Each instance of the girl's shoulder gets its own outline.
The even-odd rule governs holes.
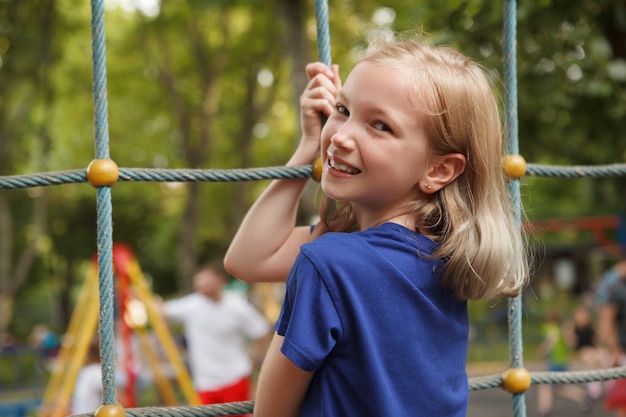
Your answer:
[[[403,253],[413,256],[418,253],[427,256],[433,253],[436,246],[435,242],[424,236],[395,223],[385,223],[377,227],[355,232],[329,232],[312,241],[305,244],[301,247],[301,252],[318,257],[327,257],[337,261],[347,258],[359,258],[361,262],[367,261],[367,256],[385,253],[391,255]]]
[[[366,230],[353,232],[328,232],[324,234],[317,239],[307,244],[340,244],[348,242],[377,244],[378,243],[384,244],[388,242],[399,242],[399,243],[422,248],[433,248],[437,245],[433,241],[425,236],[398,224],[389,222]]]

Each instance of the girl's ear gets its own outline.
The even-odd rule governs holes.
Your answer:
[[[438,158],[432,162],[420,184],[420,189],[424,192],[430,194],[438,191],[453,181],[463,173],[466,167],[467,161],[465,155],[458,153],[450,153]]]

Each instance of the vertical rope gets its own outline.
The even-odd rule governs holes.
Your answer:
[[[509,153],[514,154],[519,153],[518,124],[518,118],[517,105],[518,101],[517,90],[517,70],[516,43],[517,27],[516,0],[505,0],[504,5],[504,73],[506,92],[505,96],[506,118]]]
[[[518,121],[517,104],[518,100],[517,93],[517,82],[516,35],[517,25],[516,0],[505,0],[504,5],[504,56],[505,102],[508,150],[509,154],[519,154]],[[521,318],[521,312],[522,304],[521,299],[521,293],[516,297],[508,301],[508,326],[509,334],[510,368],[523,368],[523,352]],[[509,190],[515,210],[515,215],[521,234],[521,212],[520,181],[516,179],[509,182]],[[521,394],[513,394],[513,409],[515,417],[526,417],[525,394]]]
[[[330,67],[332,63],[331,58],[330,36],[329,25],[329,9],[327,0],[316,0],[315,6],[317,30],[317,38],[318,58],[321,62]],[[326,220],[330,219],[337,203],[333,200],[332,208],[329,212]],[[323,127],[327,120],[327,115],[321,114],[321,121]]]
[[[331,65],[331,55],[329,27],[328,16],[329,16],[328,9],[328,2],[325,0],[316,0],[315,6],[317,29],[317,37],[318,57],[320,61],[330,67]]]
[[[97,188],[97,237],[100,302],[99,325],[99,337],[102,375],[103,395],[103,404],[112,404],[117,402],[116,394],[115,379],[114,297],[114,293],[112,261],[112,209],[110,187],[105,186]],[[97,159],[109,158],[106,74],[106,56],[104,10],[104,0],[91,0],[92,18],[91,24],[92,36],[93,94],[95,121],[95,155]]]
[[[107,112],[108,102],[107,98],[106,71],[106,51],[105,34],[104,11],[104,0],[92,0],[92,19],[91,23],[92,27],[92,54],[93,76],[93,93],[95,120],[95,155],[97,159],[105,158],[109,158],[108,116]]]
[[[100,302],[99,326],[100,342],[100,351],[103,391],[103,404],[111,404],[116,403],[115,351],[115,330],[114,322],[115,318],[114,287],[114,282],[112,266],[112,224],[111,219],[112,207],[110,195],[110,187],[98,187],[97,192],[97,225],[98,259]]]

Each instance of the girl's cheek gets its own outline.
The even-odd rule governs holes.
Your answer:
[[[329,119],[324,126],[321,132],[321,147],[323,152],[327,149],[330,142],[330,138],[334,130],[332,124],[330,123],[330,119]]]

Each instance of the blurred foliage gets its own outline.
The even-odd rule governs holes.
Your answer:
[[[106,8],[108,107],[111,157],[122,167],[197,168],[231,168],[282,165],[299,137],[297,99],[302,87],[303,65],[317,55],[313,4],[302,0],[168,1],[161,8],[135,9],[132,2],[109,0]],[[541,0],[518,5],[518,79],[520,152],[529,162],[569,165],[618,163],[626,158],[626,6],[622,0]],[[80,0],[0,0],[0,173],[7,175],[86,167],[93,157],[93,114],[90,11],[88,2]],[[19,297],[15,304],[23,308],[26,297],[39,301],[27,321],[50,321],[62,328],[71,310],[73,297],[96,250],[95,191],[86,184],[73,184],[29,190],[0,191],[1,251],[13,254],[0,263],[0,293]],[[187,289],[189,268],[209,258],[221,256],[245,211],[268,182],[227,184],[119,183],[112,188],[114,239],[130,245],[157,293],[166,294]],[[410,1],[330,0],[331,53],[344,78],[370,37],[416,31],[436,43],[450,44],[480,62],[494,77],[499,94],[503,98],[503,3],[481,0]],[[525,177],[521,189],[529,219],[623,214],[626,186],[624,178],[571,180]],[[33,246],[37,254],[21,289],[11,285],[20,255]],[[588,244],[593,239],[586,233],[548,238],[568,244]],[[304,47],[289,29],[295,26],[303,34]],[[41,231],[34,227],[39,220],[45,226]],[[21,316],[19,327],[28,325]],[[35,211],[37,200],[43,209]]]

